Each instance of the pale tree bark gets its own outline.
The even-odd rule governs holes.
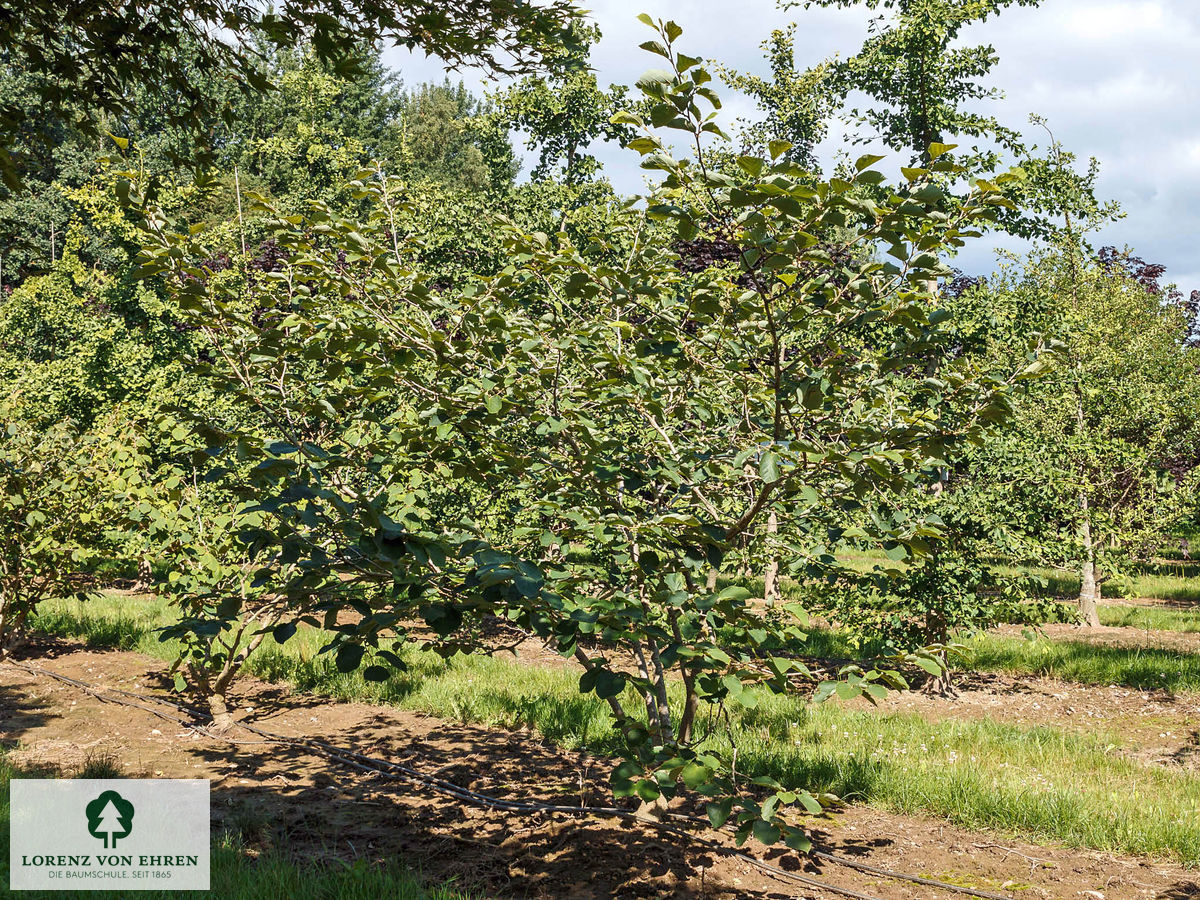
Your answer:
[[[226,694],[223,690],[221,693],[214,693],[208,697],[209,710],[213,721],[212,730],[217,733],[227,732],[235,723],[232,712],[228,709]]]
[[[149,592],[153,585],[153,573],[150,560],[146,557],[139,557],[137,561],[137,573],[136,580],[131,590],[136,593],[142,593]]]
[[[768,538],[768,547],[769,559],[764,572],[764,601],[769,608],[773,608],[777,605],[779,598],[778,580],[779,564],[778,556],[772,540]],[[769,514],[767,524],[767,534],[772,537],[778,533],[778,521],[777,514],[773,509]]]
[[[1085,492],[1080,495],[1080,505],[1082,514],[1081,529],[1081,540],[1084,552],[1084,558],[1081,575],[1081,586],[1078,602],[1080,614],[1084,624],[1088,627],[1098,627],[1100,623],[1098,615],[1098,602],[1100,598],[1100,588],[1097,576],[1096,549],[1092,533],[1088,498]]]

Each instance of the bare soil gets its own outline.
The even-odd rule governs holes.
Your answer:
[[[132,776],[205,777],[213,782],[214,833],[240,832],[255,853],[269,848],[316,861],[402,858],[434,881],[452,879],[487,896],[521,898],[693,897],[824,898],[837,895],[783,881],[741,862],[645,825],[544,815],[520,816],[473,807],[399,783],[345,768],[307,751],[253,742],[256,736],[237,728],[229,736],[250,743],[231,744],[127,706],[105,703],[71,686],[0,664],[0,739],[20,763],[72,773],[98,757],[112,759]],[[369,704],[331,702],[246,678],[236,699],[239,717],[279,734],[309,736],[397,762],[495,796],[576,804],[604,804],[609,762],[551,747],[530,734],[473,727]],[[882,867],[1024,897],[1181,900],[1200,897],[1200,876],[1171,863],[1045,846],[951,826],[943,821],[853,807],[813,820],[814,837],[825,849]],[[163,663],[137,654],[86,650],[65,641],[32,647],[37,666],[100,686],[156,694],[166,689]],[[955,896],[930,887],[908,884],[759,847],[750,849],[772,863],[883,899]]]

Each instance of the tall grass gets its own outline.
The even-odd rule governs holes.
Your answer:
[[[1166,601],[1200,605],[1200,569],[1196,566],[1166,566],[1150,564],[1136,566],[1130,576],[1126,593],[1130,596],[1157,599]],[[995,566],[995,570],[1002,574],[1012,575],[1026,573],[1039,576],[1046,581],[1046,593],[1052,597],[1072,600],[1078,597],[1080,589],[1080,574],[1049,568],[1027,567],[1019,568],[1000,564]],[[1106,588],[1106,593],[1114,587],[1111,581]]]
[[[968,827],[987,827],[1075,845],[1127,853],[1170,855],[1188,864],[1200,864],[1200,778],[1189,772],[1139,764],[1118,753],[1119,734],[1078,735],[1046,727],[1026,728],[989,721],[928,721],[914,714],[876,712],[829,703],[815,708],[798,699],[762,694],[757,708],[733,707],[728,727],[714,728],[708,740],[713,749],[737,755],[737,769],[747,777],[766,773],[791,786],[820,790],[902,812],[936,814]],[[458,721],[510,728],[530,727],[560,746],[611,754],[617,746],[607,705],[578,691],[577,673],[566,667],[532,666],[505,658],[461,657],[448,661],[414,650],[405,654],[409,669],[380,683],[367,683],[356,673],[338,673],[329,656],[316,654],[325,637],[315,630],[303,630],[285,645],[267,645],[252,657],[250,670],[261,677],[332,697],[385,703]],[[977,656],[993,666],[1046,670],[1048,674],[1080,674],[1095,683],[1110,683],[1108,675],[1121,669],[1159,684],[1165,659],[1149,653],[1140,661],[1104,653],[1110,648],[982,639],[974,645]],[[167,659],[173,651],[137,624],[152,620],[149,610],[159,601],[108,597],[86,606],[61,602],[46,611],[38,624],[65,633],[109,637],[118,626],[131,629],[126,645]],[[1176,680],[1200,687],[1200,664],[1194,656],[1178,662]],[[1108,662],[1087,664],[1092,655]]]
[[[1100,623],[1107,626],[1132,627],[1150,630],[1172,631],[1194,633],[1200,632],[1200,606],[1196,609],[1177,609],[1153,607],[1104,605],[1099,608]]]
[[[1046,676],[1088,685],[1118,685],[1141,690],[1163,689],[1174,692],[1200,692],[1200,655],[1160,648],[1110,646],[1081,641],[1053,640],[1042,637],[1029,640],[987,634],[976,637],[967,642],[970,652],[966,667],[971,669]]]

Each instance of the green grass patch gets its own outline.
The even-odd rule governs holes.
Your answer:
[[[1107,626],[1130,627],[1153,630],[1195,633],[1200,632],[1200,608],[1194,609],[1108,605],[1102,605],[1099,609],[1100,623]]]
[[[757,708],[733,707],[730,728],[716,727],[709,740],[714,748],[730,753],[736,745],[739,773],[772,775],[787,785],[831,792],[845,798],[902,812],[940,815],[968,827],[984,827],[1113,852],[1170,855],[1188,864],[1200,864],[1200,777],[1185,771],[1142,765],[1114,752],[1120,736],[1107,734],[1078,735],[1052,728],[950,720],[932,723],[916,715],[862,710],[832,702],[814,708],[799,699],[762,695]],[[530,727],[560,746],[610,754],[617,748],[607,705],[578,691],[578,673],[568,668],[528,666],[504,657],[461,657],[448,661],[412,649],[405,654],[409,669],[381,683],[367,683],[356,673],[338,674],[329,655],[317,655],[325,636],[314,630],[303,630],[282,647],[269,642],[252,658],[250,669],[260,677],[331,697],[385,703],[458,721],[508,728]],[[1200,658],[1079,645],[980,638],[974,642],[974,654],[989,667],[1057,675],[1098,683],[1116,683],[1114,673],[1160,687],[1165,682],[1200,686]],[[167,659],[172,653],[144,624],[166,614],[159,600],[110,596],[88,604],[60,603],[48,608],[37,623],[63,634],[84,633],[94,642],[120,628],[131,629],[123,645]]]
[[[374,900],[384,897],[400,900],[468,900],[472,895],[447,887],[427,887],[410,871],[394,863],[374,864],[365,861],[300,866],[280,853],[265,853],[252,858],[239,835],[222,834],[212,847],[210,892],[192,891],[136,891],[137,896],[146,898],[217,897],[241,900],[330,900]],[[0,885],[9,885],[9,782],[11,778],[46,777],[52,773],[19,769],[0,752]],[[128,891],[88,891],[87,896],[117,900],[128,897]],[[65,893],[57,891],[24,891],[19,895],[30,899],[62,897]],[[78,777],[113,777],[111,773],[81,772]]]
[[[1159,564],[1147,563],[1136,566],[1130,575],[1125,594],[1129,596],[1156,599],[1174,602],[1200,604],[1200,566],[1168,566]],[[1019,568],[999,564],[994,569],[1001,574],[1012,575],[1028,573],[1039,576],[1046,581],[1046,592],[1049,596],[1073,601],[1080,594],[1080,574],[1059,569],[1031,567]],[[1115,583],[1109,581],[1104,588],[1107,594],[1115,589]],[[1115,594],[1108,599],[1117,599]]]
[[[1200,692],[1200,655],[1167,649],[1109,646],[1070,640],[1050,640],[1041,635],[1031,640],[990,635],[976,636],[967,642],[970,652],[965,668],[971,669],[1046,676],[1082,684],[1101,685],[1117,685],[1143,690],[1165,689],[1174,692]]]

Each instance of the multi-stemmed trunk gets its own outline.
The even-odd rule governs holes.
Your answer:
[[[228,730],[235,722],[232,711],[229,707],[228,692],[241,672],[250,655],[258,648],[266,636],[282,617],[282,610],[278,607],[264,607],[241,622],[234,630],[228,641],[217,640],[224,650],[224,662],[219,669],[210,669],[202,665],[194,664],[187,666],[196,690],[207,704],[212,720],[212,729],[219,733]]]
[[[18,604],[0,596],[0,660],[9,657],[24,641],[25,629],[27,618],[27,612],[19,608]]]

